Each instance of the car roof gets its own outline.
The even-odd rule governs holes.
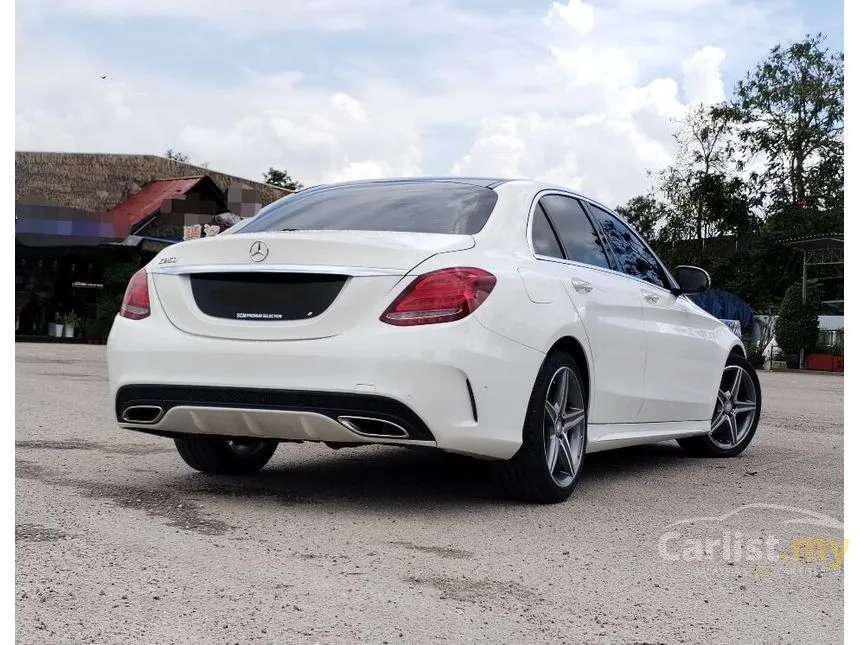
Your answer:
[[[472,185],[477,187],[492,188],[512,180],[506,178],[492,177],[462,176],[420,176],[416,177],[385,178],[356,180],[314,185],[296,192],[326,188],[343,187],[374,184],[378,185],[404,183],[456,183]]]
[[[314,185],[297,192],[365,185],[414,184],[427,183],[457,183],[492,189],[504,184],[518,183],[536,191],[545,190],[559,190],[593,202],[600,203],[589,196],[567,187],[544,181],[525,178],[475,176],[412,176],[410,177],[365,179]]]

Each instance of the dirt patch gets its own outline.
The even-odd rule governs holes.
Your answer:
[[[16,542],[21,541],[44,542],[61,540],[69,537],[67,534],[59,530],[35,524],[22,523],[16,524],[15,531]]]
[[[15,465],[15,477],[22,479],[40,480],[43,481],[50,479],[51,476],[48,470],[43,466],[33,462],[22,460],[16,460]]]
[[[110,501],[121,507],[145,511],[150,516],[167,520],[169,526],[191,531],[205,535],[223,535],[234,527],[220,520],[207,517],[202,513],[199,505],[189,500],[181,494],[170,490],[156,491],[130,486],[77,481],[72,484],[86,497]]]
[[[405,547],[405,548],[423,553],[427,553],[450,559],[468,559],[473,557],[473,553],[468,551],[451,547],[425,545],[421,545],[406,541],[391,541],[390,544],[397,546]]]
[[[155,491],[143,488],[115,483],[106,484],[64,477],[36,463],[19,460],[16,464],[16,478],[35,479],[47,484],[72,488],[85,497],[108,501],[121,507],[145,511],[149,516],[168,521],[166,525],[206,535],[223,535],[235,527],[220,520],[208,517],[201,511],[200,505],[188,499],[182,491],[166,490]]]
[[[499,602],[512,601],[517,604],[522,603],[533,603],[539,600],[536,593],[531,589],[517,582],[502,582],[489,579],[479,580],[466,577],[457,578],[444,576],[432,576],[424,578],[411,577],[406,580],[412,583],[435,588],[442,593],[441,598],[473,603],[483,606],[497,606]]]
[[[16,448],[28,449],[73,450],[95,451],[108,454],[131,455],[146,455],[173,452],[172,448],[166,448],[137,444],[123,444],[117,445],[81,440],[55,441],[51,440],[16,441]]]
[[[232,499],[265,500],[276,501],[283,504],[301,504],[312,503],[312,499],[304,494],[278,488],[277,483],[273,483],[271,479],[258,479],[238,477],[232,481],[228,478],[216,476],[212,477],[196,473],[188,477],[183,478],[181,483],[177,483],[177,488],[181,488],[184,493],[211,496],[215,495]]]

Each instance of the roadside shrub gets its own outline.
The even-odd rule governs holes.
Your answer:
[[[103,277],[104,290],[98,299],[100,317],[112,321],[120,309],[125,290],[131,278],[138,269],[137,265],[130,263],[116,263],[106,268]]]
[[[808,351],[816,346],[818,335],[818,313],[820,302],[820,295],[817,288],[808,286],[807,291],[807,302],[805,306],[802,302],[802,293],[800,285],[792,285],[786,292],[782,301],[774,329],[777,342],[786,355],[794,355],[799,354],[801,349]]]

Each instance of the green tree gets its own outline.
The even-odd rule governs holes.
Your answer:
[[[294,179],[284,170],[280,170],[270,167],[263,175],[265,183],[287,189],[295,192],[301,190],[304,186],[302,183]]]
[[[660,173],[660,188],[671,207],[667,211],[668,216],[661,237],[669,243],[689,239],[698,239],[701,260],[705,238],[722,233],[738,233],[739,230],[749,228],[749,208],[742,182],[731,173],[739,168],[734,136],[732,115],[722,106],[709,107],[698,105],[691,108],[679,124],[674,136],[678,144],[675,162]]]
[[[818,319],[818,313],[820,306],[820,295],[818,289],[813,285],[807,287],[807,303],[803,304],[801,287],[795,283],[787,290],[780,306],[777,320],[774,327],[775,337],[780,348],[788,355],[794,355],[799,354],[801,349],[808,351],[814,348],[817,342],[819,324]]]
[[[625,205],[616,207],[616,211],[629,222],[650,245],[657,239],[657,227],[667,217],[668,211],[666,204],[659,201],[652,192],[647,195],[642,195],[631,198]]]
[[[756,229],[758,222],[752,211],[752,206],[746,183],[739,177],[730,175],[720,171],[707,174],[703,172],[697,173],[692,182],[691,191],[693,200],[699,210],[705,236],[722,235],[734,235],[740,239]]]
[[[799,235],[832,232],[834,227],[842,228],[844,169],[843,159],[844,83],[844,55],[840,52],[832,52],[824,46],[824,37],[820,33],[786,47],[778,45],[736,86],[736,96],[725,113],[740,125],[740,136],[748,159],[759,155],[765,162],[765,172],[753,177],[759,184],[769,211],[769,226],[788,235]]]

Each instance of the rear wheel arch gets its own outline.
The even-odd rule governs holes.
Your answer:
[[[497,467],[503,485],[512,499],[543,503],[558,503],[568,498],[579,480],[585,458],[587,439],[587,401],[584,385],[587,381],[580,368],[582,357],[576,359],[577,345],[560,338],[542,363],[530,396],[523,427],[522,445],[511,459],[500,461]],[[555,471],[564,476],[564,482],[558,479]],[[557,448],[554,456],[551,450],[553,442]],[[559,451],[567,456],[566,466]]]
[[[583,386],[585,390],[585,399],[590,410],[591,406],[591,372],[586,353],[582,344],[574,336],[563,336],[554,343],[547,352],[547,357],[556,352],[563,352],[572,356],[583,377]]]

